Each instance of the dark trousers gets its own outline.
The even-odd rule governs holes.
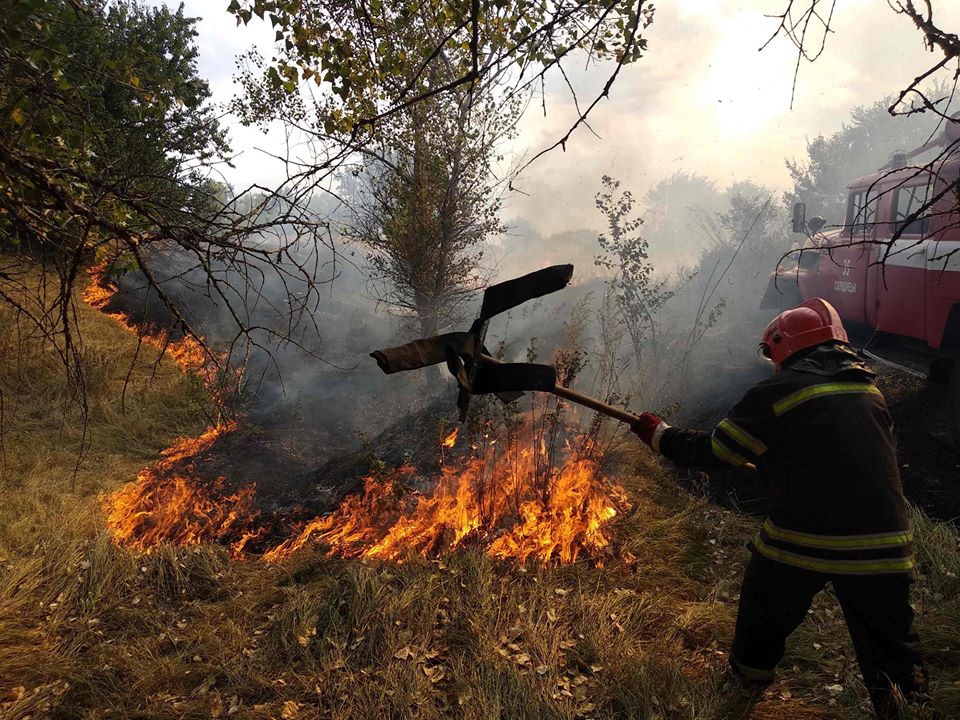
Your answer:
[[[853,643],[860,668],[878,718],[896,718],[898,713],[891,688],[896,685],[908,700],[922,697],[927,691],[926,673],[917,635],[913,628],[913,612],[909,603],[910,575],[904,574],[854,576],[817,573],[776,562],[754,552],[743,579],[735,635],[731,651],[731,664],[743,675],[755,681],[769,680],[784,653],[786,639],[802,622],[816,594],[831,582],[843,612]]]

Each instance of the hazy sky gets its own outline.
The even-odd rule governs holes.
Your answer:
[[[801,63],[793,110],[789,100],[797,51],[782,37],[759,53],[758,49],[774,31],[779,20],[764,16],[781,12],[787,0],[662,0],[657,6],[653,25],[647,30],[648,52],[639,62],[624,69],[608,100],[601,102],[590,119],[600,139],[583,130],[575,134],[564,153],[558,149],[527,169],[519,185],[529,196],[514,194],[506,199],[505,218],[523,218],[542,235],[602,224],[593,200],[603,174],[613,175],[638,194],[675,170],[698,171],[724,185],[744,178],[779,188],[788,185],[784,158],[803,156],[806,139],[836,131],[857,104],[867,104],[897,90],[938,58],[924,50],[921,35],[906,18],[896,15],[883,0],[838,0],[827,48],[816,64]],[[272,35],[269,24],[253,20],[248,27],[237,28],[223,1],[185,0],[187,14],[203,18],[199,25],[200,72],[209,80],[217,101],[226,102],[238,91],[233,82],[236,55],[255,44],[269,52]],[[548,86],[546,119],[537,104],[524,120],[514,155],[530,154],[559,138],[576,116],[564,88]],[[283,136],[278,130],[267,136],[231,122],[233,148],[241,152],[227,178],[236,185],[269,180],[280,170],[254,148],[282,148]],[[581,68],[573,81],[582,91],[581,102],[597,92],[609,68]],[[960,3],[941,1],[936,3],[940,26],[956,33],[960,28]]]

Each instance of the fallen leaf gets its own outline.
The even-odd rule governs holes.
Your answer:
[[[292,700],[284,701],[281,711],[281,717],[285,720],[290,720],[297,717],[299,712],[300,707],[298,703]]]
[[[445,678],[445,669],[441,666],[422,666],[422,671],[430,681],[430,682],[435,684]]]

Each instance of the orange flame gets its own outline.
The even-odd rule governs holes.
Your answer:
[[[267,561],[281,561],[306,546],[318,543],[331,555],[377,558],[399,562],[414,554],[432,557],[468,546],[483,546],[492,557],[568,563],[585,554],[599,562],[613,540],[609,522],[628,506],[623,488],[601,476],[589,442],[579,454],[567,446],[558,465],[543,441],[527,436],[498,449],[495,439],[478,444],[476,455],[459,459],[455,467],[443,465],[430,493],[412,492],[409,487],[425,482],[410,465],[376,477],[366,477],[363,493],[346,498],[334,513],[294,527],[293,534],[262,553]],[[162,459],[140,472],[134,481],[102,499],[107,526],[117,542],[147,553],[163,543],[194,545],[202,543],[227,543],[235,557],[246,556],[252,540],[261,540],[273,526],[264,523],[257,508],[254,484],[226,494],[222,476],[211,482],[202,481],[194,461],[224,435],[236,430],[236,421],[218,423],[196,438],[181,438],[162,453]],[[215,365],[201,343],[191,338],[174,341],[155,329],[143,338],[169,352],[183,370],[198,374],[215,394],[221,390]],[[95,280],[84,293],[85,301],[103,310],[115,291],[93,271]],[[440,442],[443,448],[453,448],[458,439],[457,427]],[[123,313],[108,313],[135,333],[138,329]]]
[[[227,496],[223,492],[224,477],[205,485],[198,481],[193,459],[211,447],[218,437],[236,429],[235,423],[229,422],[209,429],[197,438],[181,438],[164,452],[161,460],[138,474],[137,479],[104,498],[103,502],[107,526],[116,541],[147,553],[162,543],[185,545],[225,541],[231,543],[235,555],[239,555],[248,541],[257,534],[249,532],[259,515],[255,505],[255,487],[251,485]]]
[[[453,448],[457,440],[458,436],[459,428],[455,428],[441,443],[443,447],[449,448]]]
[[[595,460],[575,457],[557,468],[551,468],[547,449],[542,442],[536,450],[529,441],[518,441],[495,457],[469,457],[457,467],[443,466],[432,493],[420,493],[406,489],[423,481],[411,465],[366,479],[363,493],[347,497],[335,512],[297,527],[294,534],[262,553],[267,561],[281,561],[307,546],[319,545],[332,555],[375,558],[400,562],[415,554],[431,558],[468,546],[483,546],[491,557],[538,561],[542,564],[575,562],[582,553],[601,561],[612,541],[611,520],[629,506],[623,488],[600,476]],[[232,423],[212,428],[196,439],[181,439],[165,452],[161,460],[140,473],[135,481],[103,499],[109,528],[117,542],[148,553],[160,543],[191,545],[210,542],[229,544],[234,557],[247,554],[250,541],[262,538],[269,528],[260,522],[253,485],[227,495],[223,491],[223,477],[207,484],[198,479],[193,459],[210,448],[219,436],[233,430]]]
[[[110,284],[105,275],[105,266],[99,265],[90,269],[91,281],[81,296],[85,302],[117,321],[128,330],[137,334],[147,343],[167,352],[182,371],[199,376],[206,387],[219,398],[227,389],[218,368],[226,359],[225,354],[212,354],[199,339],[189,336],[176,340],[171,340],[168,334],[164,331],[152,326],[139,327],[124,313],[119,311],[111,312],[106,310],[110,300],[117,293],[117,288]],[[226,378],[226,385],[237,378]]]
[[[444,467],[434,490],[430,495],[412,494],[406,502],[398,496],[397,485],[416,471],[408,467],[384,479],[366,478],[364,494],[347,498],[336,512],[308,523],[299,534],[266,553],[265,559],[279,561],[313,541],[328,546],[329,553],[348,557],[359,556],[398,561],[413,553],[434,557],[469,544],[485,544],[490,555],[501,558],[536,559],[542,563],[575,561],[582,551],[596,557],[611,543],[609,521],[627,506],[624,489],[599,476],[595,461],[579,458],[543,474],[549,466],[547,448],[541,443],[536,451],[529,443],[517,442],[489,464],[484,457],[471,457],[461,469]]]
[[[191,460],[211,447],[219,437],[237,430],[236,420],[216,423],[197,438],[180,438],[169,448],[163,451],[161,460],[138,474],[137,479],[102,499],[107,526],[116,541],[147,553],[162,543],[194,545],[206,542],[230,542],[234,556],[239,556],[249,541],[261,534],[264,529],[253,527],[259,513],[255,505],[255,486],[251,485],[232,494],[224,494],[222,476],[211,483],[202,483]],[[152,326],[138,327],[124,312],[108,312],[105,308],[118,289],[106,280],[103,265],[90,269],[91,281],[81,297],[89,304],[102,311],[148,343],[169,354],[181,370],[197,375],[218,401],[229,388],[218,371],[217,361],[224,361],[226,356],[212,357],[199,340],[189,336],[172,341],[166,333]]]

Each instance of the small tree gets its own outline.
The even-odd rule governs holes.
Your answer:
[[[511,128],[511,118],[487,98],[476,101],[467,93],[460,94],[452,104],[448,97],[430,99],[409,109],[390,123],[389,132],[382,132],[381,149],[366,165],[352,210],[354,219],[346,234],[367,248],[374,294],[395,312],[415,315],[423,335],[434,335],[454,316],[463,301],[487,281],[481,266],[483,241],[504,229],[498,218],[499,192],[493,172],[496,141]]]
[[[603,190],[596,195],[596,206],[604,215],[608,224],[609,234],[600,234],[598,241],[603,252],[595,258],[595,264],[613,272],[608,286],[621,322],[630,340],[635,370],[638,376],[641,399],[649,399],[651,383],[658,384],[662,379],[662,362],[661,329],[657,314],[673,294],[667,287],[666,280],[656,277],[654,266],[649,257],[649,242],[638,233],[644,221],[633,213],[635,201],[630,191],[619,192],[620,182],[603,175]]]

